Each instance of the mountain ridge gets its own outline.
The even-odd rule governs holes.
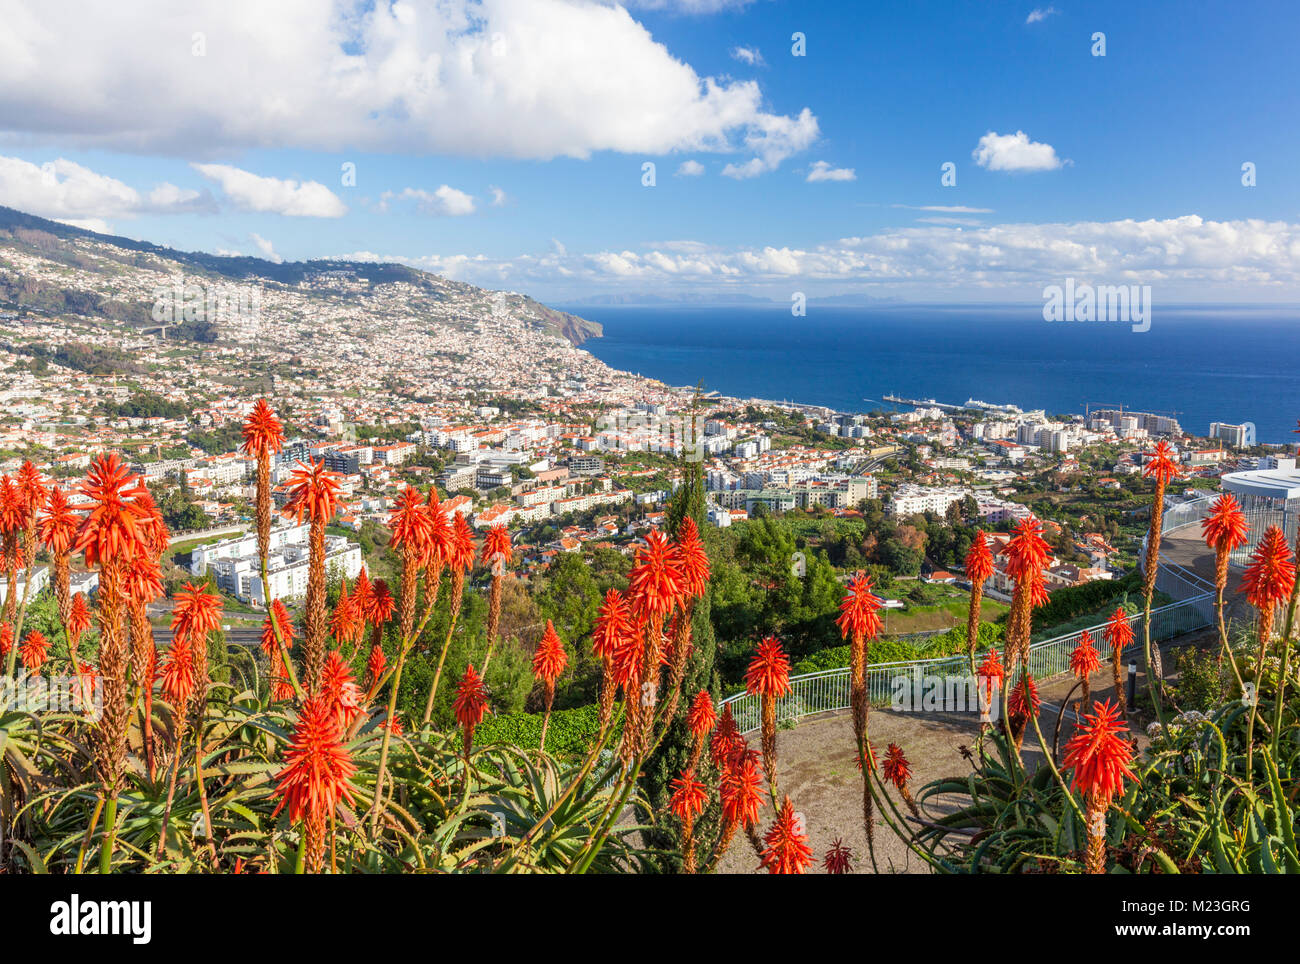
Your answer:
[[[97,232],[0,205],[0,234],[40,248],[46,235],[62,241],[84,240],[134,253],[160,258],[233,281],[262,280],[291,285],[332,272],[347,272],[371,285],[402,282],[422,287],[443,289],[465,293],[491,291],[394,262],[365,262],[336,259],[313,259],[305,261],[277,261],[246,255],[233,256],[184,251],[155,243]],[[590,338],[603,336],[601,324],[548,306],[522,293],[510,292],[521,298],[528,309],[543,319],[546,326],[576,346]],[[108,316],[130,321],[129,312],[114,314],[110,309]],[[6,301],[6,290],[0,274],[0,302]]]

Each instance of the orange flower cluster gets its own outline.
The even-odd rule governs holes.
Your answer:
[[[815,861],[813,850],[808,844],[808,839],[800,820],[796,818],[790,798],[786,796],[783,801],[773,825],[764,837],[766,845],[762,857],[762,865],[773,874],[803,874]]]
[[[1081,632],[1078,644],[1071,654],[1070,659],[1070,668],[1076,677],[1084,679],[1100,668],[1100,659],[1090,634],[1085,630]]]

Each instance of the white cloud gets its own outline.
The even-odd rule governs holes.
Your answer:
[[[250,237],[254,244],[261,253],[263,257],[276,263],[280,263],[283,259],[274,250],[272,243],[268,240],[255,233],[251,233]]]
[[[1050,6],[1045,8],[1035,8],[1028,14],[1025,24],[1031,24],[1045,20],[1046,18],[1060,12],[1054,7]]]
[[[318,0],[193,0],[180,11],[172,0],[134,0],[129,17],[113,6],[65,0],[0,0],[0,140],[43,140],[138,153],[169,153],[214,161],[240,149],[298,149],[541,159],[588,156],[599,151],[656,156],[677,151],[754,152],[765,170],[808,142],[818,129],[811,112],[790,116],[767,112],[758,83],[703,76],[674,55],[622,6],[570,0],[444,0],[438,3],[323,3]],[[692,13],[741,6],[735,3],[676,3],[671,9]],[[200,28],[206,36],[206,56],[192,56],[191,35]]]
[[[341,200],[322,184],[312,181],[285,180],[257,175],[229,165],[196,163],[191,166],[202,175],[220,185],[223,191],[238,208],[251,211],[276,213],[287,216],[336,218],[345,215],[348,210]]]
[[[1014,134],[1003,135],[990,131],[983,136],[971,154],[978,165],[992,171],[1029,172],[1055,170],[1070,162],[1061,160],[1053,147],[1049,144],[1031,141],[1024,132],[1019,130]]]
[[[942,205],[924,205],[918,206],[902,204],[893,204],[891,207],[937,213],[956,214],[985,214],[994,213],[994,209],[973,207],[961,205],[950,206]]]
[[[750,48],[741,46],[737,46],[730,51],[730,55],[733,59],[750,66],[761,67],[766,65],[759,48]]]
[[[839,181],[853,181],[857,179],[853,168],[833,168],[828,161],[820,160],[814,163],[806,178],[806,182]]]
[[[504,206],[508,200],[508,196],[504,190],[495,186],[489,186],[489,192],[491,195],[491,205],[497,207]]]
[[[783,285],[793,279],[867,285],[887,290],[979,292],[1037,297],[1045,284],[1062,284],[1065,277],[1105,284],[1152,284],[1159,299],[1188,286],[1224,295],[1272,291],[1293,297],[1300,292],[1300,224],[1256,220],[1210,221],[1192,215],[1168,219],[977,226],[924,225],[835,240],[809,247],[726,248],[689,241],[664,242],[641,249],[570,253],[562,248],[505,260],[466,255],[400,257],[363,252],[341,256],[352,259],[398,261],[471,283],[547,286],[561,282],[596,287],[623,280],[702,287],[738,283],[752,286]]]
[[[474,213],[476,207],[474,198],[469,194],[444,184],[434,191],[430,192],[423,189],[408,187],[399,193],[385,192],[381,195],[380,210],[386,210],[390,201],[414,201],[419,211],[427,215],[440,216],[462,216]],[[503,200],[505,192],[500,192]]]
[[[55,221],[67,225],[103,234],[113,234],[112,226],[105,220],[94,218],[76,219],[56,218]]]
[[[97,225],[92,231],[108,226],[106,219],[156,213],[180,213],[211,209],[212,197],[205,192],[181,189],[169,183],[160,183],[146,196],[120,180],[101,174],[70,160],[61,158],[38,165],[16,157],[0,156],[0,204],[30,213],[83,227],[92,222]]]
[[[777,115],[763,115],[755,125],[748,130],[745,136],[745,146],[757,155],[748,161],[738,164],[733,163],[725,166],[721,174],[737,179],[747,179],[775,169],[787,158],[804,150],[814,142],[820,133],[816,118],[805,107],[798,117],[793,118]]]
[[[676,172],[676,176],[693,177],[697,177],[703,175],[706,171],[704,165],[692,159],[688,159],[679,166]]]

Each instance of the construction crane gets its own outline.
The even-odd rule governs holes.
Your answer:
[[[1096,407],[1102,410],[1115,410],[1123,413],[1126,407],[1122,404],[1102,402],[1095,403],[1091,402],[1085,402],[1085,418],[1089,414],[1092,407]],[[1172,417],[1183,414],[1182,410],[1175,410],[1143,409],[1140,414],[1149,414],[1162,415]],[[1130,407],[1129,411],[1134,411]]]

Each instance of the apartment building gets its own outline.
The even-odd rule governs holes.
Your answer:
[[[191,555],[191,573],[197,577],[211,572],[219,588],[252,605],[266,607],[269,595],[263,585],[256,535],[253,534],[196,548]],[[272,530],[267,569],[270,599],[298,599],[306,595],[309,566],[309,524],[284,526]],[[342,536],[326,535],[326,569],[353,579],[359,572],[362,564],[361,547]]]

